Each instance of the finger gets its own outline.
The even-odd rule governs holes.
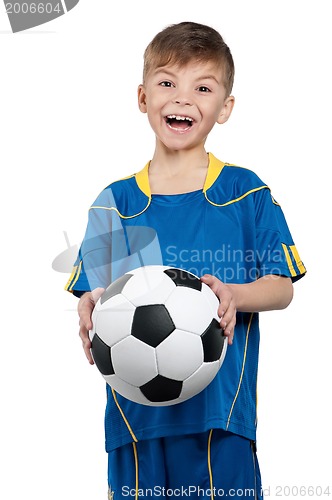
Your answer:
[[[226,324],[222,321],[223,325],[222,327],[224,331],[224,334],[227,338],[228,336],[228,343],[231,344],[233,343],[233,339],[235,330],[236,322],[236,315],[234,314],[231,318]]]
[[[228,325],[233,322],[236,317],[236,309],[233,301],[230,301],[223,315],[220,316],[221,320],[220,323],[223,329],[226,329],[227,325]]]
[[[222,295],[219,299],[220,303],[218,309],[218,314],[220,318],[223,318],[228,312],[228,316],[229,315],[233,313],[235,308],[233,298],[231,294],[228,289],[224,287]]]
[[[84,310],[80,316],[80,324],[84,325],[84,326],[87,331],[92,330],[93,326],[92,320],[91,317],[91,310],[90,312],[86,312]]]
[[[223,319],[226,313],[226,312],[229,308],[230,302],[231,301],[226,298],[223,298],[219,305],[217,313],[221,320],[222,319]]]
[[[91,352],[91,344],[92,343],[83,345],[83,348],[87,359],[90,364],[92,365],[94,364],[94,360],[93,360]]]
[[[225,338],[226,336],[228,340],[227,341],[228,345],[232,345],[233,343],[234,335],[234,331],[232,334],[226,335],[225,333]]]
[[[85,325],[81,325],[79,332],[79,335],[82,341],[83,349],[88,360],[90,364],[94,364],[94,363],[91,352],[91,343],[88,332],[84,326]]]
[[[216,293],[217,293],[219,286],[221,283],[215,276],[207,274],[205,274],[200,278],[202,282],[206,284]]]
[[[205,283],[209,282],[213,281],[214,276],[210,274],[204,274],[200,279],[205,282],[207,282]]]
[[[223,333],[226,338],[227,338],[228,344],[228,345],[232,345],[233,343],[234,333],[234,329],[230,329],[228,330],[224,330]]]

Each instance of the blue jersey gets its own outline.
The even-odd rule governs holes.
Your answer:
[[[281,208],[271,195],[269,188],[250,170],[223,163],[209,153],[209,165],[203,190],[173,195],[151,195],[148,176],[149,163],[139,173],[113,183],[102,191],[90,209],[87,230],[72,274],[65,289],[77,295],[97,287],[105,287],[126,272],[143,265],[159,264],[182,268],[199,276],[209,272],[226,283],[250,283],[265,275],[271,274],[289,277],[294,281],[304,275],[306,271],[295,246]],[[229,346],[225,360],[215,379],[200,394],[180,404],[167,407],[149,407],[131,402],[107,386],[107,403],[105,421],[107,452],[132,441],[165,436],[203,432],[212,428],[220,428],[255,440],[256,430],[256,393],[259,341],[258,313],[238,313],[233,345]]]

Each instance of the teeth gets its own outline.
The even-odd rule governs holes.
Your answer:
[[[184,121],[186,120],[191,122],[194,120],[191,118],[186,116],[172,115],[167,115],[167,118],[170,119],[175,119],[180,121],[180,120]]]

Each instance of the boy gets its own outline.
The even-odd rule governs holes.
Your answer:
[[[138,108],[146,114],[156,137],[156,147],[151,161],[137,174],[113,183],[102,191],[90,210],[88,226],[78,259],[66,288],[79,297],[80,334],[87,359],[93,364],[88,333],[92,326],[91,315],[95,302],[108,284],[130,269],[146,264],[164,264],[183,268],[196,274],[213,289],[220,301],[219,311],[220,323],[230,345],[224,362],[217,376],[207,388],[189,401],[169,407],[146,407],[127,400],[107,386],[108,397],[105,420],[109,491],[109,497],[117,499],[123,496],[148,497],[167,496],[216,497],[221,496],[262,498],[260,475],[256,454],[256,387],[259,339],[258,312],[286,308],[292,299],[292,282],[303,276],[305,272],[280,207],[272,197],[267,186],[251,171],[223,163],[205,150],[206,139],[213,126],[227,121],[235,104],[231,93],[234,75],[233,60],[229,49],[218,32],[208,26],[186,22],[164,28],[145,50],[143,82],[138,89]],[[144,231],[148,227],[157,238],[147,238]]]

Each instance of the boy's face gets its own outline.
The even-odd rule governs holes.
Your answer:
[[[225,123],[230,116],[234,103],[234,97],[226,97],[226,92],[223,83],[222,69],[213,62],[191,62],[185,66],[169,65],[151,70],[146,78],[145,83],[138,88],[138,101],[140,110],[148,115],[149,122],[157,137],[166,147],[177,150],[182,149],[187,149],[204,144],[209,133],[216,123]]]

